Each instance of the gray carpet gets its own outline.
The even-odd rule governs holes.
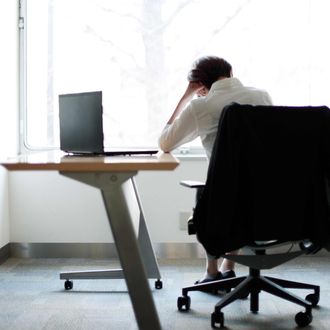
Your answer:
[[[120,330],[137,329],[131,304],[124,280],[76,280],[72,291],[64,291],[63,281],[59,280],[59,272],[71,270],[104,269],[118,266],[117,260],[69,259],[11,259],[0,265],[0,330],[38,330],[111,329]],[[204,260],[159,260],[164,287],[160,290],[154,289],[154,280],[149,280],[163,329],[168,330],[187,329],[191,330],[210,329],[210,314],[219,297],[204,293],[195,292],[191,293],[191,310],[187,312],[178,312],[176,305],[177,298],[181,293],[181,287],[192,283],[203,274]],[[237,301],[223,309],[227,329],[257,330],[296,329],[294,315],[303,308],[262,292],[260,297],[260,311],[257,315],[250,313],[248,300]],[[314,256],[299,258],[275,269],[267,271],[268,275],[317,284],[321,285],[321,299],[318,307],[313,310],[313,323],[305,329],[329,330],[330,326],[330,284],[329,280],[330,258]],[[247,271],[246,267],[237,266],[237,275],[245,275]],[[296,291],[304,298],[307,292]]]

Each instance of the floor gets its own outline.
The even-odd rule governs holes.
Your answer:
[[[129,330],[137,328],[132,308],[124,280],[75,280],[73,289],[69,291],[64,290],[64,282],[59,279],[59,273],[67,270],[98,269],[118,267],[118,262],[114,260],[72,259],[10,259],[0,265],[0,330],[51,329],[57,330],[90,329],[96,330],[100,329]],[[204,261],[200,259],[189,260],[161,259],[159,261],[164,289],[158,290],[154,288],[154,280],[150,280],[153,295],[163,329],[168,330],[180,330],[185,329],[194,330],[211,329],[210,316],[215,303],[219,300],[220,296],[197,292],[191,293],[191,308],[189,312],[178,312],[177,307],[177,299],[181,294],[181,288],[194,282],[203,272]],[[297,328],[294,318],[295,314],[304,309],[263,292],[260,296],[260,310],[258,314],[251,314],[248,300],[239,300],[223,309],[226,329],[245,330],[280,330]],[[321,298],[318,306],[313,311],[313,322],[303,329],[330,330],[330,257],[304,256],[267,272],[267,275],[321,285]],[[245,266],[237,266],[237,275],[244,275],[247,271]],[[303,297],[308,293],[297,290],[297,294]]]

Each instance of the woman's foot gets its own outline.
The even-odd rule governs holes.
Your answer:
[[[204,277],[201,279],[196,281],[194,284],[199,284],[206,283],[214,281],[221,280],[222,278],[222,274],[221,272],[217,272],[215,275],[211,274],[205,273]]]
[[[198,284],[207,283],[219,280],[227,279],[231,278],[236,277],[234,270],[228,270],[228,271],[221,273],[223,272],[217,272],[217,274],[213,275],[206,273],[204,277],[204,278],[201,279],[196,281],[194,284]]]
[[[226,271],[221,273],[222,275],[222,279],[228,279],[236,277],[235,271],[233,270],[228,270]]]

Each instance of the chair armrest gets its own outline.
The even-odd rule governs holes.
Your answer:
[[[196,204],[203,191],[204,186],[205,188],[205,183],[200,181],[188,180],[179,181],[181,182],[179,183],[183,186],[190,188],[195,188],[196,190]],[[193,217],[191,217],[188,221],[187,223],[188,227],[188,233],[189,235],[193,235],[196,234],[196,230]]]
[[[205,183],[200,181],[189,180],[185,180],[180,182],[180,184],[183,186],[191,188],[200,188],[205,186]]]

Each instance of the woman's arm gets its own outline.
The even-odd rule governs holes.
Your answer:
[[[191,100],[195,94],[200,95],[200,96],[205,95],[205,87],[201,83],[197,82],[190,82],[187,87],[186,90],[181,98],[161,134],[158,141],[160,149],[164,151],[164,152],[168,152],[183,144],[193,140],[198,136],[197,125],[196,120],[188,106],[186,109],[186,106]]]
[[[183,95],[179,101],[175,109],[167,123],[167,125],[171,125],[175,119],[182,111],[191,100],[194,96],[196,94],[197,94],[205,88],[204,85],[199,82],[189,82],[189,83]]]

